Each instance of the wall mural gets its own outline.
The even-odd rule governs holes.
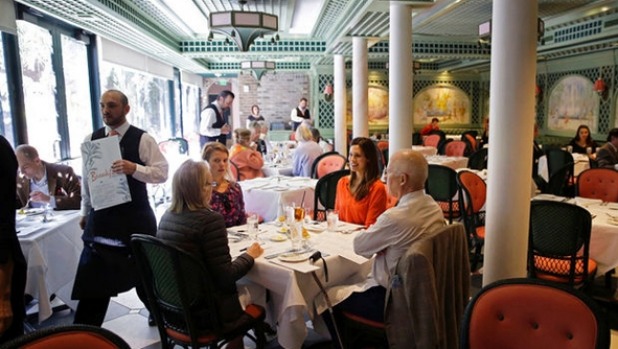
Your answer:
[[[559,80],[551,92],[548,104],[548,122],[547,129],[554,131],[576,131],[579,125],[585,124],[590,128],[592,133],[598,133],[599,97],[593,89],[593,82],[584,76],[578,75],[569,75]]]
[[[471,121],[470,108],[471,110],[470,98],[464,91],[454,86],[441,84],[430,86],[420,91],[414,98],[414,117],[413,121],[415,125],[424,125],[430,123],[432,118],[438,118],[441,124],[469,124]]]
[[[389,121],[389,98],[388,89],[384,86],[368,86],[368,113],[369,127],[388,127]],[[352,89],[348,89],[346,119],[348,125],[352,125]]]

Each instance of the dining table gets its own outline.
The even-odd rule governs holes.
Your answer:
[[[326,222],[315,222],[308,220],[304,223],[307,235],[302,241],[300,251],[290,252],[292,245],[284,223],[270,222],[259,225],[257,239],[264,249],[263,255],[255,259],[255,263],[249,273],[237,284],[242,305],[253,303],[261,305],[268,309],[267,318],[277,325],[277,340],[282,347],[290,349],[301,348],[308,332],[306,320],[310,320],[321,324],[320,311],[325,309],[322,293],[314,277],[318,278],[324,288],[331,288],[335,286],[354,285],[366,279],[371,269],[372,261],[353,253],[353,239],[362,226],[339,221],[334,231],[328,231]],[[228,228],[228,232],[230,252],[233,258],[239,255],[256,240],[247,234],[247,225]],[[344,291],[333,295],[329,293],[332,304],[336,304],[348,296]],[[308,258],[317,251],[320,252],[325,261],[319,260],[314,264]]]
[[[437,155],[437,148],[435,147],[429,146],[413,145],[412,148],[413,151],[415,151],[419,152],[425,156],[432,156]]]
[[[468,157],[458,156],[434,155],[431,156],[424,156],[429,164],[434,164],[449,167],[455,170],[468,167]]]
[[[81,238],[82,232],[79,223],[81,216],[79,210],[53,211],[47,215],[43,210],[31,209],[16,213],[16,228],[19,241],[27,263],[27,272],[25,293],[38,300],[38,318],[40,322],[50,317],[53,311],[50,297],[54,294],[65,304],[74,309],[77,303],[70,298],[74,279],[83,245]]]
[[[281,209],[292,205],[296,206],[301,205],[306,208],[312,208],[315,196],[315,187],[318,180],[305,177],[293,177],[276,175],[271,177],[264,177],[240,181],[238,182],[242,188],[245,207],[245,212],[258,214],[265,221],[274,221],[278,216]]]
[[[574,164],[573,170],[573,174],[576,178],[581,172],[590,168],[590,162],[589,157],[585,154],[576,153],[572,153]],[[538,165],[538,175],[548,182],[549,180],[549,172],[548,168],[547,157],[544,155],[539,158]]]

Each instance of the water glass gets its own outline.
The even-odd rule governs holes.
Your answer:
[[[566,150],[568,151],[566,152],[572,153],[573,151],[573,147],[570,145],[568,145]]]
[[[338,211],[334,210],[328,210],[327,213],[327,230],[333,232],[335,232],[337,228],[339,218],[338,213]]]
[[[587,147],[586,150],[587,155],[591,155],[592,153],[592,147]]]
[[[247,219],[248,232],[250,237],[255,241],[257,241],[257,237],[259,232],[259,220],[257,214],[250,214]]]
[[[300,252],[301,250],[302,238],[302,222],[294,222],[289,226],[290,236],[290,240],[292,245],[291,247],[291,251],[296,252]]]

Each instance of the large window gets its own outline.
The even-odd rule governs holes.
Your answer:
[[[52,63],[53,47],[53,41],[50,31],[33,24],[23,21],[17,21],[19,48],[21,61],[24,99],[27,124],[28,142],[37,149],[41,158],[48,161],[56,161],[61,159],[60,148],[61,137],[58,131],[58,117],[56,102],[56,78]]]
[[[70,157],[81,157],[80,146],[83,140],[93,130],[92,119],[92,112],[90,99],[89,76],[88,70],[87,49],[84,43],[64,35],[61,35],[63,66],[65,86],[66,102],[70,150]]]
[[[200,152],[199,143],[200,102],[199,90],[198,86],[182,83],[182,98],[183,106],[182,104],[183,116],[183,137],[188,140],[189,144],[190,156],[198,155]]]
[[[3,135],[14,147],[14,138],[13,125],[8,92],[8,88],[4,55],[3,42],[2,35],[0,35],[0,117],[2,121],[0,124],[0,134]]]
[[[170,110],[169,85],[168,80],[133,70],[129,68],[106,62],[101,63],[101,80],[102,90],[115,89],[122,91],[127,95],[131,109],[127,117],[130,123],[138,127],[143,129],[153,136],[158,141],[162,141],[172,136],[171,125],[172,116]]]

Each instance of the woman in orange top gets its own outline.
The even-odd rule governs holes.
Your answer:
[[[386,210],[387,199],[385,186],[379,179],[380,177],[377,153],[377,148],[371,139],[363,137],[359,137],[352,140],[348,157],[351,174],[340,179],[337,186],[335,205],[335,209],[339,211],[339,218],[343,221],[363,225],[367,227],[375,223],[378,216]]]
[[[255,144],[252,145],[250,140],[251,132],[247,129],[239,128],[234,131],[236,139],[236,143],[231,148],[229,154],[229,161],[233,163],[238,168],[239,180],[251,179],[264,176],[261,169],[263,165],[263,159],[261,153],[255,150]]]

